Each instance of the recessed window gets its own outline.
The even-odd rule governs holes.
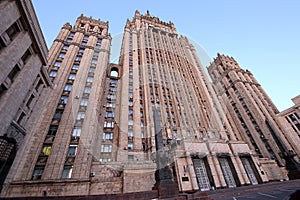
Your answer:
[[[112,152],[112,145],[110,144],[105,144],[101,145],[101,152]]]
[[[50,77],[56,77],[57,73],[57,71],[53,70],[51,70],[49,74]]]
[[[112,102],[108,102],[106,105],[106,107],[111,108],[115,108],[116,104]]]
[[[86,86],[84,89],[84,93],[89,94],[90,94],[91,88],[92,87]]]
[[[67,156],[70,157],[76,156],[77,150],[77,145],[69,145],[68,152],[67,151]]]
[[[55,67],[60,67],[62,63],[61,61],[56,61],[54,64]]]
[[[132,126],[133,124],[133,120],[131,119],[128,120],[128,125]]]
[[[64,50],[68,50],[69,46],[68,45],[64,45],[62,49]]]
[[[82,48],[81,47],[78,51],[78,53],[84,53],[84,49]]]
[[[54,136],[56,135],[58,127],[57,125],[50,125],[47,135]]]
[[[59,58],[64,58],[65,57],[65,53],[60,53],[59,56]]]
[[[105,140],[109,140],[113,139],[113,133],[111,132],[104,132],[103,135],[103,139]]]
[[[20,32],[20,28],[18,27],[17,23],[15,23],[9,27],[6,32],[9,37],[11,40],[15,37],[18,32]]]
[[[81,61],[82,57],[83,56],[76,56],[75,61]]]
[[[79,111],[77,115],[77,118],[75,119],[79,120],[83,120],[85,116],[85,112],[81,111]]]
[[[128,161],[134,161],[134,155],[128,155]]]
[[[104,121],[104,128],[113,128],[114,126],[114,122],[112,121]]]
[[[71,177],[73,166],[64,166],[64,167],[61,178],[64,179],[70,179]]]
[[[128,150],[133,150],[133,143],[132,142],[128,142]]]
[[[75,32],[70,32],[69,36],[72,37],[75,35]]]
[[[87,42],[82,42],[81,44],[82,46],[86,46],[87,44]]]
[[[96,44],[95,49],[99,50],[101,47],[99,44]]]
[[[81,102],[80,105],[83,106],[87,106],[88,102],[88,99],[87,98],[83,98],[82,100],[81,98]]]
[[[106,113],[106,117],[109,118],[113,118],[114,116],[114,112],[110,111],[107,111]]]
[[[37,180],[41,179],[44,169],[44,167],[35,167],[34,172],[33,170],[32,180]]]
[[[89,36],[85,35],[84,34],[83,40],[88,40]]]
[[[81,133],[81,127],[74,127],[72,134],[73,137],[80,137]]]
[[[71,73],[68,78],[70,80],[75,80],[76,74]]]
[[[92,83],[93,81],[93,77],[87,77],[87,81],[88,83]]]
[[[67,43],[71,43],[72,41],[72,39],[71,38],[67,38],[66,41]]]
[[[71,91],[72,87],[72,85],[70,84],[66,84],[64,88],[65,91]]]
[[[130,129],[128,131],[128,137],[133,137],[133,131],[134,130]]]
[[[72,66],[73,71],[74,70],[78,70],[79,69],[79,65],[75,64]]]
[[[94,73],[96,69],[95,67],[90,67],[89,72]]]
[[[108,99],[113,99],[111,100],[116,99],[116,95],[114,94],[108,94]]]
[[[97,64],[97,59],[92,59],[92,64]]]
[[[94,52],[93,56],[98,57],[99,56],[99,52]]]
[[[102,39],[100,38],[98,38],[97,43],[102,43]]]

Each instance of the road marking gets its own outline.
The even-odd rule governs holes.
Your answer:
[[[266,196],[277,199],[277,197],[263,193],[259,192],[257,193],[264,196]]]

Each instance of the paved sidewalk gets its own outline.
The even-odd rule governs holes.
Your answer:
[[[209,197],[210,197],[215,200],[248,200],[252,199],[253,200],[273,200],[271,199],[277,200],[275,199],[282,200],[300,200],[300,180],[293,180],[291,181],[275,182],[256,185],[246,186],[236,188],[224,189],[217,190],[208,192]],[[297,194],[297,198],[290,198],[290,195],[296,192],[298,190]]]

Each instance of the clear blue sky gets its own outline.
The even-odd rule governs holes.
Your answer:
[[[77,17],[82,13],[87,16],[91,16],[104,21],[109,21],[109,32],[114,36],[121,34],[123,30],[127,18],[132,18],[134,14],[135,10],[140,10],[142,14],[149,10],[151,14],[158,17],[164,21],[170,21],[174,22],[178,33],[185,35],[202,47],[211,58],[216,57],[217,52],[234,57],[239,63],[242,68],[251,70],[254,75],[279,109],[283,110],[293,105],[290,99],[300,94],[300,62],[296,61],[300,58],[300,1],[296,0],[211,0],[207,1],[199,0],[187,0],[183,1],[175,0],[109,0],[105,1],[95,0],[51,0],[47,1],[39,0],[32,0],[43,32],[49,48],[64,23],[69,22],[73,25]]]

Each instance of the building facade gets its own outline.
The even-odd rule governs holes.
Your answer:
[[[292,99],[294,106],[291,107],[277,114],[277,116],[285,132],[285,136],[289,143],[293,146],[293,150],[294,150],[297,156],[295,158],[298,163],[299,163],[300,151],[300,146],[299,148],[300,140],[300,117],[299,119],[300,113],[300,109],[299,111],[300,105],[300,96],[297,96]],[[297,165],[298,170],[299,172],[299,165]],[[298,179],[300,177],[295,175]]]
[[[48,54],[49,74],[54,86],[52,93],[48,97],[47,105],[40,113],[40,119],[26,144],[22,153],[17,155],[18,165],[15,171],[11,171],[2,195],[7,197],[28,196],[60,196],[108,194],[147,191],[154,189],[157,181],[156,172],[159,168],[168,168],[172,180],[177,186],[179,192],[206,190],[262,183],[275,179],[262,170],[257,156],[248,144],[241,139],[236,138],[237,133],[228,121],[194,48],[185,37],[179,36],[173,23],[163,21],[147,13],[142,16],[137,10],[132,20],[126,20],[119,64],[109,64],[109,57],[111,38],[108,32],[108,23],[81,15],[72,27],[68,22],[62,27]],[[165,158],[157,161],[158,148],[164,152]]]
[[[17,152],[22,152],[24,143],[31,137],[31,133],[38,118],[38,113],[43,106],[45,97],[41,94],[46,90],[50,90],[51,83],[47,71],[47,56],[48,50],[32,5],[30,1],[21,0],[15,1],[4,0],[0,2],[0,12],[1,12],[0,27],[0,117],[0,190],[11,166]]]
[[[276,107],[249,70],[243,70],[234,59],[231,57],[218,54],[211,65],[208,67],[208,71],[212,80],[216,92],[232,127],[235,133],[234,137],[230,140],[241,140],[247,142],[253,154],[259,161],[261,167],[268,176],[270,180],[274,180],[287,179],[287,169],[291,166],[290,162],[294,160],[298,160],[298,148],[288,137],[289,134],[285,131],[281,125],[280,121],[276,116],[279,112]],[[289,174],[289,178],[295,178],[290,172]]]

